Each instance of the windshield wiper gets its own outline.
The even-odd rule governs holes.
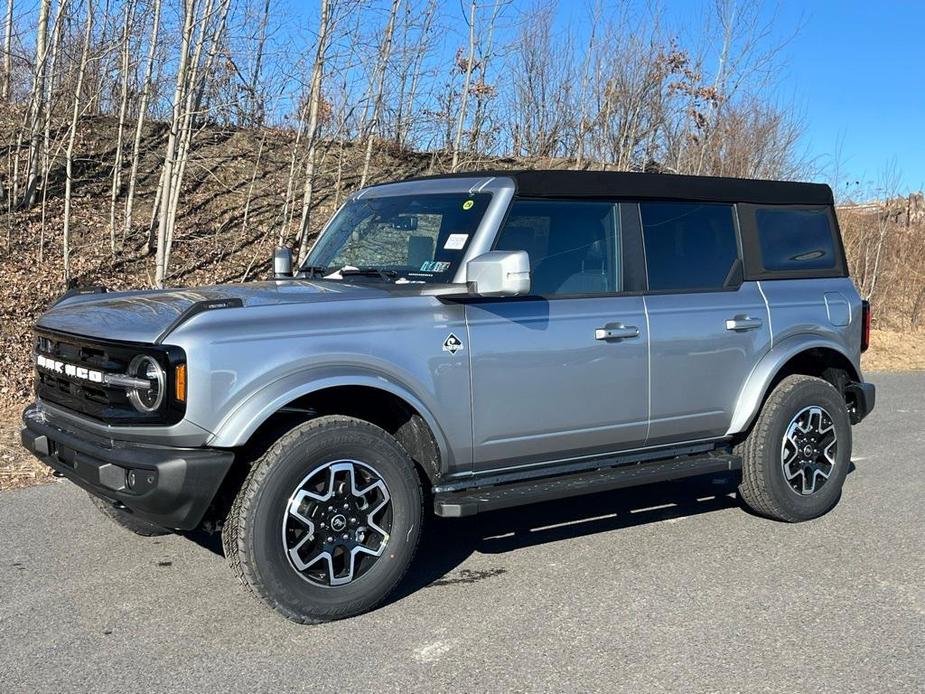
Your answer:
[[[304,266],[298,269],[298,274],[306,274],[310,278],[322,278],[329,273],[329,268],[321,266]]]
[[[364,269],[344,269],[340,270],[341,277],[356,276],[378,277],[384,281],[391,281],[397,278],[399,273],[393,270],[389,270],[372,268],[368,268]]]

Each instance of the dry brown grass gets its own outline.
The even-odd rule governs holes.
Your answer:
[[[22,448],[19,436],[21,407],[5,407],[0,410],[0,491],[25,487],[43,483],[54,479],[49,468],[41,463]]]
[[[45,483],[54,479],[49,469],[25,451],[19,443],[20,414],[24,404],[0,409],[0,491]],[[865,371],[905,371],[925,369],[925,332],[912,334],[874,330],[872,334],[871,349],[863,356],[862,365]]]
[[[866,371],[902,371],[925,370],[925,332],[903,332],[879,330],[872,330],[870,349],[862,356],[862,368]]]

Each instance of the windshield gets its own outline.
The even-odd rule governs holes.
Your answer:
[[[382,275],[370,273],[372,277],[386,276],[397,281],[447,283],[451,281],[490,201],[491,194],[447,194],[401,195],[353,200],[347,203],[332,221],[305,261],[303,269],[315,268],[324,272],[382,271]]]

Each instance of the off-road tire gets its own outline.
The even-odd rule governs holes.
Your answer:
[[[88,493],[91,500],[101,513],[118,525],[140,536],[155,537],[170,534],[169,530],[138,518],[127,511],[116,508],[112,503],[93,494]]]
[[[231,507],[222,531],[224,553],[232,569],[244,586],[264,604],[293,621],[306,624],[319,623],[353,616],[370,610],[384,602],[400,583],[412,562],[419,543],[424,515],[421,482],[411,459],[403,447],[383,429],[364,421],[346,416],[333,415],[320,417],[299,425],[281,437],[253,465]],[[363,461],[373,466],[386,484],[391,496],[391,533],[384,552],[365,574],[345,585],[319,586],[304,579],[290,563],[282,543],[283,515],[293,491],[304,477],[317,466],[343,459]]]
[[[737,492],[745,505],[759,515],[786,522],[799,522],[813,519],[825,514],[838,503],[850,463],[851,451],[851,426],[845,401],[836,389],[825,380],[803,375],[792,375],[783,379],[769,395],[749,435],[736,449],[742,460],[742,480]],[[829,477],[817,491],[808,495],[802,495],[792,489],[786,479],[781,465],[782,445],[786,430],[794,417],[806,407],[821,406],[831,417],[837,439],[834,464]]]

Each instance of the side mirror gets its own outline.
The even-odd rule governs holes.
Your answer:
[[[496,297],[524,295],[529,293],[531,284],[529,255],[525,250],[515,251],[494,251],[483,254],[469,261],[467,265],[467,281],[470,293],[480,296]]]
[[[276,279],[286,278],[292,276],[292,268],[293,262],[291,250],[287,247],[282,246],[275,248],[273,259],[273,274]]]

